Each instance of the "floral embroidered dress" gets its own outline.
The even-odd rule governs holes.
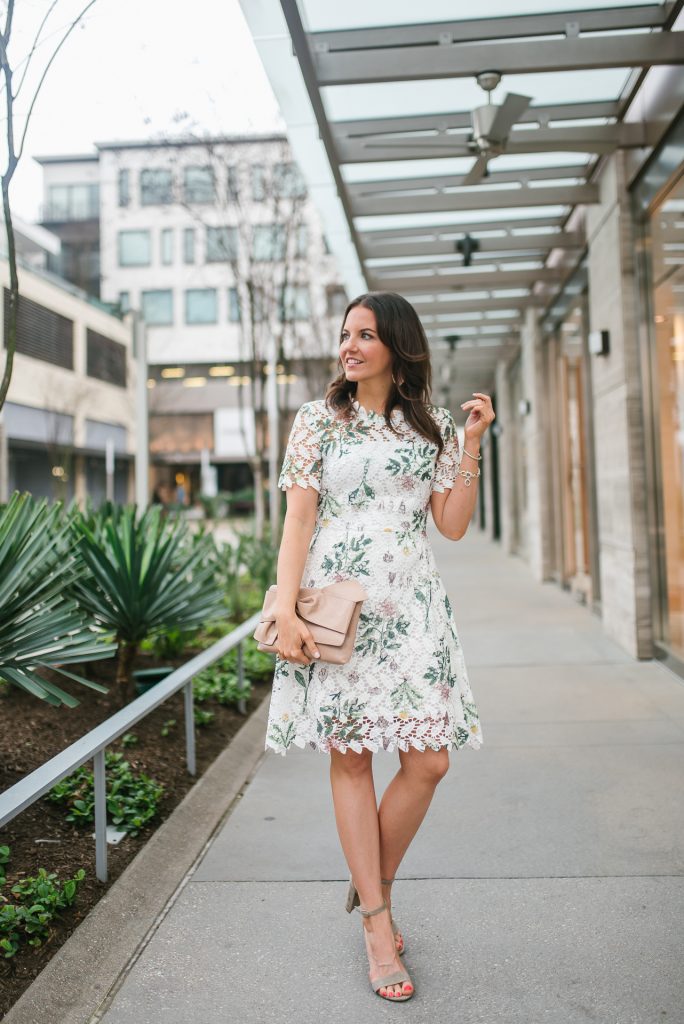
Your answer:
[[[459,448],[455,422],[448,409],[427,406],[445,441],[442,453],[408,424],[399,408],[390,415],[397,436],[386,424],[384,415],[354,403],[354,413],[347,423],[320,400],[302,404],[293,423],[278,484],[283,490],[295,484],[314,487],[319,493],[316,521],[300,585],[313,588],[348,579],[358,580],[369,595],[362,606],[352,658],[343,666],[315,661],[307,666],[276,657],[265,746],[283,754],[293,745],[322,751],[373,750],[480,747],[482,735],[451,606],[426,531],[430,493],[453,487],[459,464]]]

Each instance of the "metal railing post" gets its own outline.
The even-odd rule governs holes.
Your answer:
[[[237,646],[237,666],[238,684],[241,690],[244,683],[243,652],[243,645],[241,640]],[[243,698],[239,698],[237,706],[240,714],[246,715],[247,711],[246,700]]]
[[[194,709],[193,682],[192,676],[184,687],[184,705],[185,725],[186,747],[186,760],[188,773],[194,777],[196,774],[196,759],[195,736]]]
[[[96,875],[99,881],[107,882],[107,837],[106,833],[107,823],[105,755],[105,747],[95,752],[93,759],[94,771],[94,801],[95,823],[96,867]]]

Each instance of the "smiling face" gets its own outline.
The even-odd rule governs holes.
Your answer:
[[[375,314],[372,310],[360,305],[352,308],[347,315],[340,337],[339,354],[347,379],[352,381],[391,384],[392,358],[390,349],[379,339]],[[349,362],[353,359],[360,362]]]

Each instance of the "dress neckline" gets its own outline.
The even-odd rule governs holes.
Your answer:
[[[363,419],[373,419],[385,422],[385,415],[374,410],[370,410],[361,405],[355,397],[352,401],[352,405],[359,416]],[[394,423],[399,421],[404,418],[402,410],[398,407],[395,407],[390,414],[390,420]]]

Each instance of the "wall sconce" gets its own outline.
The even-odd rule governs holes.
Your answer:
[[[518,412],[520,416],[525,416],[530,414],[531,410],[531,404],[529,400],[525,399],[521,399],[518,404]]]
[[[588,346],[590,353],[598,355],[607,355],[609,352],[609,333],[606,329],[589,332],[588,341]]]

